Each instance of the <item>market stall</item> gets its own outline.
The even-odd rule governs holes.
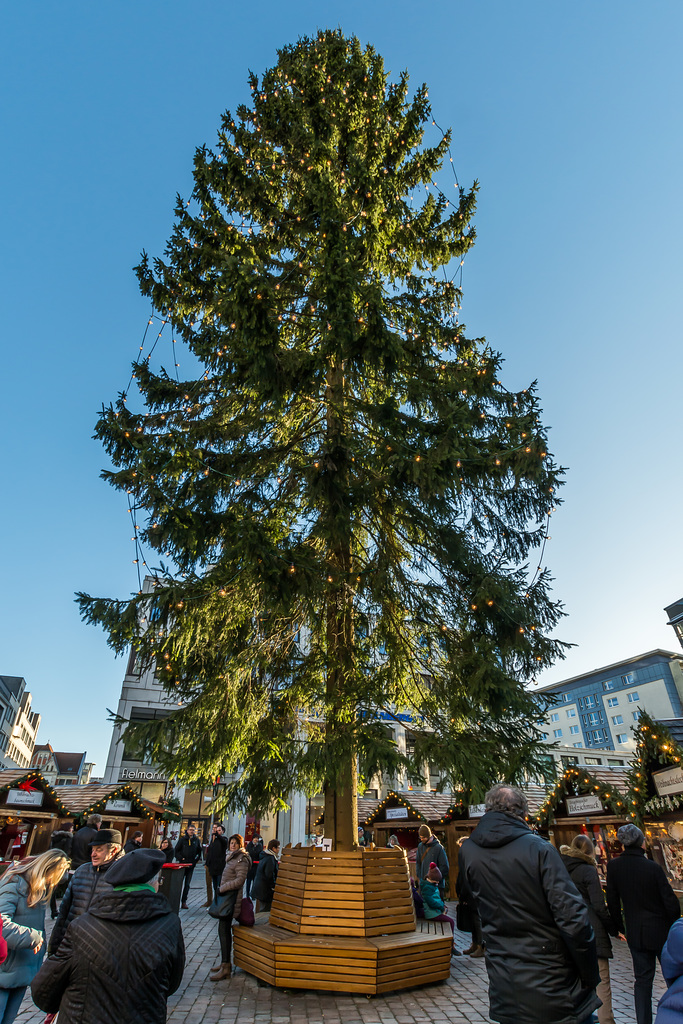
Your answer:
[[[7,769],[0,771],[0,864],[20,859],[31,854],[37,854],[49,850],[51,834],[59,825],[61,820],[73,816],[59,795],[36,769]]]
[[[574,765],[567,768],[547,795],[534,817],[537,827],[558,849],[563,845],[569,845],[578,833],[588,834],[594,842],[598,871],[604,882],[608,860],[621,855],[622,848],[616,837],[618,828],[629,819],[628,769],[624,767]]]
[[[142,799],[128,784],[118,783],[103,785],[95,783],[84,786],[71,785],[56,787],[55,791],[71,815],[77,819],[77,827],[85,823],[88,815],[98,813],[102,815],[102,827],[116,829],[121,832],[123,844],[138,830],[143,831],[143,847],[156,846],[157,830],[157,821],[161,820],[162,807]]]
[[[412,790],[407,791],[390,791],[367,818],[365,824],[366,832],[370,833],[375,844],[380,848],[387,847],[390,835],[396,835],[399,845],[407,851],[411,876],[415,876],[415,864],[416,852],[419,841],[419,827],[424,824],[428,825],[444,846],[448,855],[442,819],[452,801],[451,797],[441,794]],[[449,874],[449,885],[453,892],[454,881]]]

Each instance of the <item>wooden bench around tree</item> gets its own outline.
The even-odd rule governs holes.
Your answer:
[[[360,851],[349,853],[326,853],[314,848],[284,850],[268,925],[234,929],[234,963],[273,986],[376,994],[446,979],[450,973],[452,934],[448,924],[415,920],[406,856],[399,850]]]

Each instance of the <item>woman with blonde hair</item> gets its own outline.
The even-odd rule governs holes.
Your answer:
[[[574,837],[570,846],[560,846],[560,852],[564,863],[572,880],[587,906],[590,920],[595,935],[600,981],[596,991],[603,1004],[597,1011],[599,1024],[615,1024],[612,1005],[609,959],[613,956],[610,935],[616,936],[618,931],[607,909],[597,869],[594,844],[588,835],[581,833]]]
[[[45,915],[53,890],[68,869],[69,861],[63,850],[54,849],[34,857],[29,857],[10,867],[0,879],[0,912],[2,916],[3,932],[9,951],[7,958],[0,966],[0,1024],[11,1024],[18,1012],[27,987],[40,967],[44,955]]]

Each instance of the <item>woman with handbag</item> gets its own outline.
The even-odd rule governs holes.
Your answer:
[[[244,847],[244,838],[237,833],[229,837],[225,866],[221,878],[218,895],[209,909],[209,915],[218,918],[218,931],[221,954],[221,964],[211,970],[210,980],[217,981],[231,977],[232,921],[240,915],[242,899],[242,890],[251,866],[251,860]]]
[[[10,952],[0,967],[0,1024],[11,1024],[18,1012],[26,989],[42,963],[45,946],[45,915],[54,888],[67,870],[70,861],[61,849],[53,849],[34,857],[26,858],[17,864],[9,867],[0,881],[0,912],[2,916],[3,934]]]

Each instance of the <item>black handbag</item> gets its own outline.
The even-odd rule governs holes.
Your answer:
[[[461,900],[456,906],[456,924],[459,931],[468,932],[472,933],[474,920],[472,907],[466,902]]]
[[[236,890],[231,890],[224,894],[217,894],[208,909],[209,916],[217,919],[232,918],[235,907],[237,894]]]

